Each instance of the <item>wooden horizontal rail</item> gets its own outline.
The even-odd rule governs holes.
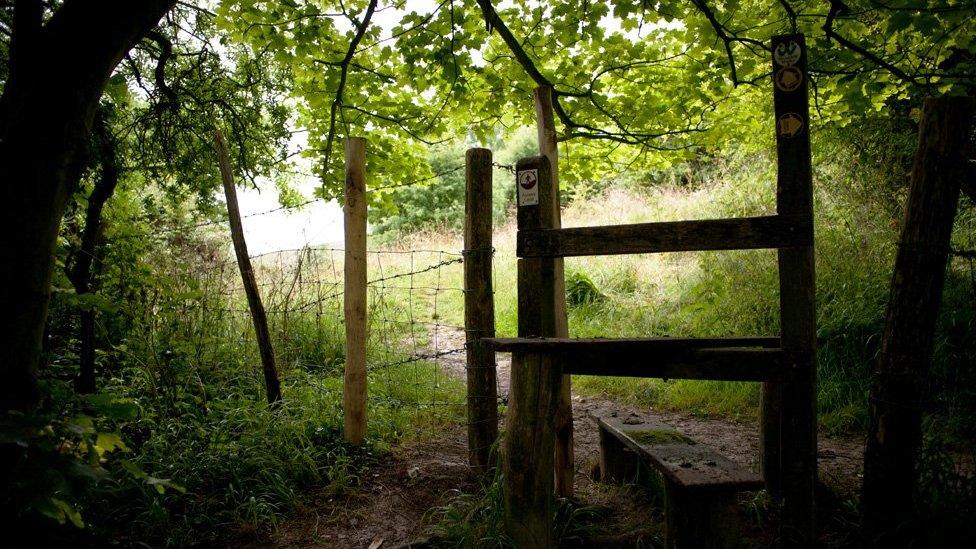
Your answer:
[[[698,379],[740,381],[767,381],[784,379],[789,371],[788,354],[778,348],[769,348],[778,344],[778,338],[719,338],[698,340],[673,338],[629,339],[621,340],[599,339],[528,338],[516,339],[493,338],[484,340],[497,351],[531,354],[558,354],[564,372],[568,374],[677,379]]]
[[[516,254],[520,257],[560,257],[694,251],[776,248],[810,246],[813,242],[813,226],[810,217],[795,215],[774,215],[770,216],[724,219],[649,223],[561,229],[535,229],[518,231]]]
[[[773,337],[745,336],[741,337],[698,338],[655,337],[645,338],[485,338],[481,340],[497,352],[526,352],[567,354],[577,352],[581,349],[592,349],[600,352],[615,351],[652,353],[691,350],[707,348],[752,348],[756,347],[767,348],[779,348],[781,339]]]

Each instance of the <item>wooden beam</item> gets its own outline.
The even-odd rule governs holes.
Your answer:
[[[713,338],[685,338],[654,337],[648,338],[609,339],[605,338],[488,338],[482,340],[498,352],[522,352],[568,354],[576,353],[582,349],[593,349],[597,352],[605,352],[609,350],[625,350],[629,352],[671,352],[677,350],[692,350],[706,348],[740,348],[745,347],[778,348],[781,340],[777,337],[735,337]]]
[[[960,186],[967,169],[967,161],[963,153],[976,107],[972,98],[962,97],[926,98],[922,113],[911,181],[891,283],[884,330],[869,399],[871,419],[864,457],[864,479],[861,502],[865,547],[897,546],[920,533],[912,527],[923,527],[914,515],[918,474],[917,463],[922,445],[922,424],[935,342],[936,328]]]
[[[812,243],[812,223],[809,215],[776,215],[770,216],[726,219],[647,223],[638,224],[560,229],[543,229],[519,231],[517,238],[517,256],[522,257],[562,257],[715,250],[778,248],[808,246]]]
[[[782,346],[794,360],[790,378],[782,385],[766,384],[763,396],[762,423],[763,472],[771,479],[770,490],[775,496],[781,487],[783,502],[781,538],[785,547],[814,547],[816,542],[814,497],[817,473],[815,267],[812,240],[807,246],[778,249],[778,260],[780,287],[780,315]],[[777,214],[785,216],[800,216],[813,219],[812,169],[808,96],[807,48],[803,34],[774,36],[771,43],[777,160]]]
[[[464,243],[464,266],[467,398],[469,464],[480,473],[485,473],[494,467],[492,447],[498,436],[498,411],[495,355],[494,350],[482,342],[480,338],[493,337],[495,333],[492,276],[492,155],[489,149],[473,148],[466,151],[466,189]]]
[[[485,343],[494,347],[496,351],[557,357],[566,374],[628,377],[741,381],[763,381],[784,379],[789,373],[790,356],[777,347],[779,338],[727,338],[693,339],[668,338],[628,339],[501,338],[486,339]]]
[[[706,444],[701,444],[666,424],[655,422],[629,424],[616,417],[597,417],[598,427],[615,437],[638,455],[649,461],[653,467],[668,479],[682,489],[700,492],[739,491],[758,490],[764,486],[761,478],[746,467],[733,461],[706,445],[709,441],[703,440]],[[641,435],[657,434],[661,440],[641,440]],[[707,498],[707,494],[698,497]]]
[[[533,90],[536,115],[539,152],[550,161],[550,187],[552,218],[551,229],[561,229],[560,188],[558,148],[553,109],[553,90],[551,86],[540,86]],[[555,491],[560,497],[571,498],[574,493],[574,463],[573,420],[570,376],[564,376],[560,388],[559,402],[556,415],[555,468]],[[568,337],[568,320],[565,293],[565,277],[563,260],[558,258],[554,262],[554,280],[555,336]]]
[[[254,327],[262,364],[267,399],[269,404],[274,405],[282,399],[281,391],[267,319],[248,252],[242,226],[232,169],[225,141],[221,131],[216,130],[215,141],[226,200],[232,240]]]
[[[554,546],[553,533],[554,448],[556,415],[563,376],[559,361],[550,356],[539,354],[515,353],[512,358],[509,404],[503,459],[503,499],[505,532],[516,547],[548,548]],[[554,336],[556,332],[554,276],[555,261],[550,258],[528,258],[517,260],[518,296],[518,333],[520,337]],[[554,209],[551,203],[549,161],[544,155],[521,160],[517,163],[518,207],[517,216],[519,228],[552,227]]]
[[[599,353],[583,349],[563,357],[563,371],[568,374],[625,377],[735,381],[765,381],[782,379],[788,374],[786,353],[779,349],[708,348],[679,352],[662,352],[654,355],[628,352],[624,350]]]
[[[367,275],[366,252],[367,206],[365,192],[365,155],[366,139],[357,137],[350,137],[345,140],[345,199],[344,212],[345,252],[344,275],[344,309],[346,341],[346,359],[343,390],[344,439],[351,444],[362,444],[367,426],[366,314],[367,300]]]

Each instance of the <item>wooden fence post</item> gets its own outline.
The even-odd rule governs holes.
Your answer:
[[[469,464],[483,474],[494,466],[491,448],[498,436],[497,393],[496,367],[494,350],[481,342],[481,338],[495,337],[492,273],[492,153],[489,149],[473,148],[466,152],[466,185],[464,247],[464,267],[467,397]]]
[[[514,352],[512,356],[511,380],[505,448],[503,459],[503,495],[505,528],[516,547],[548,548],[553,546],[553,476],[555,420],[563,374],[558,359],[548,354]],[[553,337],[556,328],[555,283],[555,261],[551,258],[523,258],[518,260],[518,337]],[[545,156],[521,159],[517,164],[518,206],[518,229],[551,228],[554,222],[549,162]]]
[[[221,131],[216,130],[215,141],[227,205],[229,222],[233,244],[254,327],[262,363],[267,400],[271,405],[281,400],[280,384],[277,373],[274,353],[271,343],[266,314],[258,290],[244,237],[232,169],[224,138]]]
[[[814,249],[812,245],[780,248],[778,252],[780,293],[781,345],[792,358],[791,368],[786,381],[779,387],[766,383],[763,408],[764,469],[770,476],[772,489],[782,491],[784,500],[781,535],[784,546],[812,547],[815,543],[815,518],[814,495],[817,475],[816,356],[816,331]],[[803,34],[775,36],[772,40],[774,95],[777,153],[777,210],[780,215],[802,216],[813,223],[813,205],[807,80],[807,52]],[[778,437],[778,453],[768,442]],[[775,427],[777,410],[780,414],[778,436]]]
[[[344,308],[346,343],[346,357],[343,394],[344,426],[344,436],[346,441],[353,444],[361,444],[365,435],[367,422],[366,322],[367,281],[366,242],[367,206],[365,192],[365,155],[366,139],[357,137],[350,137],[345,140],[345,194],[344,217],[345,250],[344,273]]]
[[[560,497],[572,497],[574,492],[574,461],[573,420],[571,393],[571,376],[567,375],[562,379],[555,428],[555,490]],[[552,228],[561,228],[561,217],[558,161],[558,145],[556,136],[552,100],[552,87],[542,86],[533,90],[537,119],[537,130],[540,153],[549,160],[551,175],[551,188]],[[554,275],[555,337],[568,337],[568,323],[565,294],[564,258],[555,258],[554,263]]]
[[[863,533],[867,547],[898,546],[913,538],[910,526],[915,504],[913,496],[917,479],[916,463],[922,440],[921,421],[928,374],[933,356],[935,331],[961,181],[967,176],[966,144],[969,138],[974,110],[974,99],[963,97],[928,98],[924,104],[905,215],[891,285],[881,349],[870,394],[871,422],[864,457],[864,474],[862,498]]]

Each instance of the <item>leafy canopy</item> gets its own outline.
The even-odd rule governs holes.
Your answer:
[[[429,2],[223,0],[217,9],[219,27],[255,52],[269,52],[288,73],[290,92],[299,109],[298,123],[309,131],[307,155],[319,161],[325,197],[341,191],[341,137],[367,134],[370,143],[369,172],[384,180],[407,181],[428,175],[422,145],[460,137],[484,143],[499,129],[532,124],[531,88],[545,84],[555,87],[557,129],[564,144],[568,181],[591,178],[609,165],[659,164],[734,140],[746,144],[767,144],[772,135],[768,118],[770,62],[769,41],[773,35],[800,31],[808,37],[814,106],[822,119],[842,123],[894,100],[914,100],[929,93],[964,93],[974,86],[974,3],[958,0],[756,1],[665,0],[660,2],[617,0],[605,3],[576,0],[540,3],[517,0],[496,6],[485,0],[448,0]]]

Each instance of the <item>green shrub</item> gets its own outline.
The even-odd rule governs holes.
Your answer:
[[[566,275],[565,282],[566,301],[570,307],[576,307],[598,303],[604,300],[605,296],[601,293],[594,283],[587,274],[581,271],[573,271]]]

